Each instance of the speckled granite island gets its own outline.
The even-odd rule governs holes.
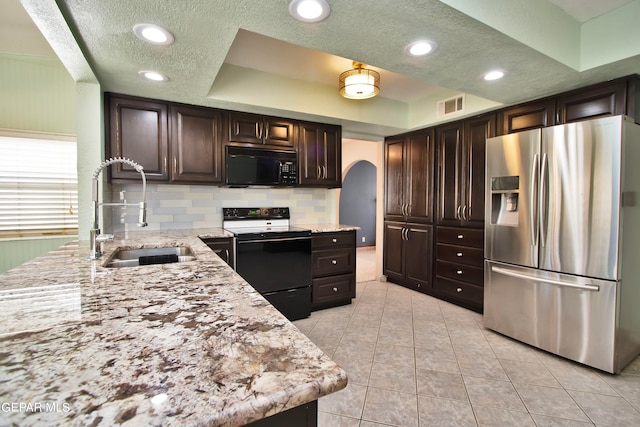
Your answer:
[[[75,242],[0,275],[0,425],[75,425],[79,426],[148,425],[238,426],[307,404],[347,386],[346,374],[201,241],[198,237],[228,237],[223,229],[131,233],[105,245],[105,255],[98,261],[88,261],[89,245]],[[103,267],[116,248],[167,247],[181,245],[190,247],[197,260],[180,263],[121,268]]]

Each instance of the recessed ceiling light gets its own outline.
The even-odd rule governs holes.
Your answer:
[[[170,32],[159,26],[151,24],[137,24],[133,27],[133,31],[136,35],[136,36],[145,41],[153,44],[162,45],[171,45],[174,41],[174,37]]]
[[[161,81],[168,81],[169,79],[167,76],[161,73],[154,71],[148,70],[144,70],[138,72],[139,75],[147,79],[160,82]]]
[[[498,80],[504,77],[506,73],[505,71],[499,70],[494,70],[484,74],[483,79],[487,81],[491,81]]]
[[[414,56],[423,56],[428,54],[432,52],[437,48],[437,44],[434,42],[426,40],[421,40],[412,43],[406,46],[404,50],[407,55]]]
[[[296,19],[303,22],[312,23],[321,21],[327,18],[330,13],[330,8],[328,3],[324,0],[292,0],[289,6],[289,13]]]

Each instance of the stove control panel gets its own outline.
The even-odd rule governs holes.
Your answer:
[[[224,220],[269,219],[290,219],[289,207],[282,207],[280,208],[223,208],[223,218]]]

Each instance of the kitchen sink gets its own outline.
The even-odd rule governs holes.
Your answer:
[[[112,268],[129,267],[147,265],[173,263],[191,261],[196,259],[190,248],[186,246],[179,246],[175,247],[150,248],[134,249],[120,249],[115,252],[105,266]]]

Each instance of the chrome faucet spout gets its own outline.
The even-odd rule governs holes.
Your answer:
[[[93,218],[92,227],[90,230],[90,242],[91,246],[89,259],[98,259],[102,254],[102,242],[114,239],[112,234],[102,234],[99,227],[99,212],[101,206],[119,206],[124,207],[135,206],[139,206],[139,212],[137,225],[144,228],[148,225],[146,221],[146,177],[141,165],[127,158],[115,157],[106,160],[102,162],[93,174],[93,187],[92,200]],[[135,168],[135,170],[141,174],[143,186],[142,202],[136,204],[123,202],[121,203],[105,203],[99,201],[99,176],[103,169],[115,163],[122,163],[127,164]]]

